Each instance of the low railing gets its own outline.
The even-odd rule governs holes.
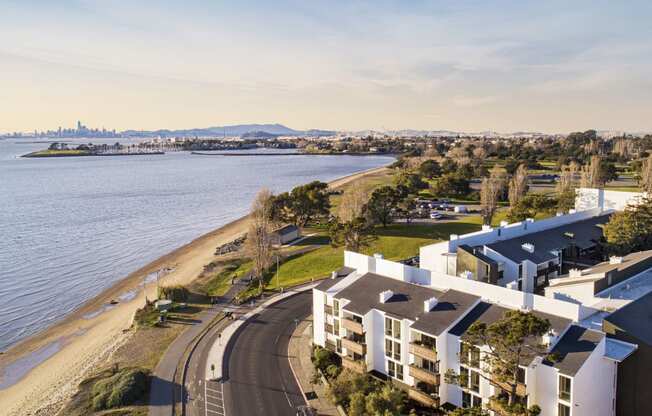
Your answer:
[[[409,371],[409,375],[421,381],[434,385],[440,385],[440,373],[435,373],[431,371],[421,367],[411,364]]]
[[[418,402],[426,406],[433,407],[440,407],[440,400],[438,396],[429,394],[422,391],[413,387],[409,389],[408,394],[409,398]]]
[[[437,353],[434,347],[432,347],[422,344],[420,344],[413,342],[409,346],[409,350],[412,354],[429,360],[435,362],[437,361]]]
[[[365,333],[364,332],[362,324],[350,318],[343,318],[341,321],[343,327],[348,330],[361,335]]]
[[[329,305],[324,305],[324,310],[325,314],[332,315],[333,315],[333,307]]]
[[[524,384],[519,382],[516,386],[516,392],[515,390],[516,395],[523,397],[527,396],[527,392],[526,385]],[[509,384],[502,382],[495,382],[498,387],[506,392],[510,392],[511,388]]]
[[[342,338],[342,347],[347,349],[348,352],[358,353],[356,354],[362,355],[366,354],[366,345],[362,342],[358,342],[352,339],[344,338]]]
[[[365,362],[361,360],[354,360],[348,357],[342,357],[342,365],[343,367],[359,373],[366,373],[367,369],[366,362]]]

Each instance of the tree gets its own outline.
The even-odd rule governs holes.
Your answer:
[[[284,193],[280,194],[274,198],[270,215],[276,222],[289,222],[303,228],[309,221],[329,215],[330,206],[328,184],[318,181],[314,181],[308,184],[298,186],[292,189],[290,193]]]
[[[470,190],[470,185],[468,180],[455,174],[446,174],[438,179],[432,187],[432,191],[436,196],[445,197],[463,197],[469,194]]]
[[[575,207],[575,192],[574,179],[575,173],[573,164],[568,166],[562,166],[559,178],[556,186],[557,202],[557,209],[562,212],[566,212]]]
[[[539,213],[546,212],[550,212],[556,209],[557,201],[554,199],[550,198],[543,194],[532,193],[527,195],[526,195],[517,202],[517,204],[510,208],[507,217],[508,221],[513,222],[523,221],[528,218],[535,218]]]
[[[490,414],[480,407],[470,407],[466,408],[457,408],[452,411],[447,413],[448,416],[487,416]]]
[[[483,220],[483,224],[490,225],[493,217],[497,209],[497,202],[499,190],[498,184],[490,178],[483,178],[480,192],[481,208],[481,215]]]
[[[342,196],[337,211],[337,217],[343,222],[348,222],[362,216],[366,205],[370,197],[364,187],[354,186],[347,189]]]
[[[253,263],[252,270],[255,277],[259,279],[261,290],[263,286],[263,276],[271,264],[273,255],[272,242],[272,225],[271,221],[272,213],[273,197],[270,191],[266,189],[262,189],[256,196],[252,205],[250,216],[250,223],[245,244],[246,250]]]
[[[342,246],[351,251],[359,251],[370,244],[373,239],[373,227],[367,219],[361,216],[353,219],[349,221],[341,222],[337,220],[331,222],[329,226],[329,233],[331,241],[331,245],[335,247]]]
[[[640,181],[643,191],[652,194],[652,154],[643,161],[641,168]]]
[[[521,164],[517,169],[511,179],[509,183],[509,200],[510,206],[515,206],[518,200],[526,194],[528,187],[528,172],[527,168],[525,164]]]
[[[607,224],[603,226],[606,251],[611,254],[624,255],[632,252],[648,250],[652,249],[652,196],[646,196],[636,205],[631,205],[625,208],[623,211],[612,214]]]
[[[392,211],[395,210],[400,199],[396,190],[390,186],[384,186],[375,190],[372,194],[367,207],[368,212],[371,220],[377,223],[382,224],[385,228],[392,220]]]
[[[547,357],[547,346],[537,342],[550,331],[551,326],[549,320],[541,318],[530,312],[524,312],[517,310],[511,310],[504,313],[502,318],[490,324],[479,322],[473,323],[462,337],[462,341],[468,346],[482,348],[481,360],[479,364],[482,372],[478,373],[492,385],[501,389],[507,396],[507,411],[502,414],[509,415],[519,414],[524,415],[533,414],[525,410],[519,410],[517,392],[519,381],[520,364],[529,362],[536,356],[542,356]],[[453,371],[449,370],[446,375],[447,381],[456,384],[464,383],[462,376],[457,374]]]
[[[395,416],[399,416],[402,414],[403,406],[405,399],[405,392],[393,387],[389,384],[385,384],[380,390],[371,392],[366,398],[366,410],[369,415]]]
[[[426,160],[420,165],[419,170],[419,174],[425,178],[432,179],[441,175],[442,173],[442,169],[438,162],[434,160]]]
[[[590,157],[590,162],[586,165],[582,167],[581,176],[581,186],[589,188],[596,188],[600,187],[604,185],[603,181],[604,177],[602,173],[602,165],[600,156],[595,155]]]
[[[408,194],[417,194],[420,190],[428,188],[428,184],[422,180],[420,176],[418,175],[405,172],[401,172],[394,177],[394,181],[397,187],[402,187],[406,190]]]

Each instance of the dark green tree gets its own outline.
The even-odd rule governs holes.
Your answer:
[[[652,249],[652,198],[646,197],[641,200],[639,204],[626,207],[623,211],[614,213],[608,222],[604,227],[604,237],[606,244],[606,251],[611,254],[624,255],[634,252],[648,250]]]
[[[438,162],[434,160],[426,160],[420,165],[419,170],[419,174],[423,177],[430,179],[437,177],[442,175],[442,169]]]
[[[392,220],[393,212],[397,207],[400,200],[400,196],[396,190],[390,186],[384,186],[375,190],[372,194],[367,206],[367,212],[371,220],[378,224],[382,224],[385,228]]]

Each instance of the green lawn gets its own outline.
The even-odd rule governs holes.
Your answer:
[[[210,296],[221,296],[225,294],[231,286],[231,281],[234,277],[238,278],[250,271],[252,266],[252,261],[245,259],[235,259],[227,262],[222,269],[218,272],[208,281],[204,287],[206,294]]]
[[[478,216],[471,216],[459,221],[435,224],[393,224],[385,228],[377,227],[377,239],[368,247],[361,251],[366,254],[382,253],[387,260],[401,260],[417,255],[420,247],[429,244],[449,238],[449,234],[462,234],[480,230],[480,221]],[[290,257],[281,264],[278,275],[281,286],[286,287],[300,284],[315,279],[325,278],[334,270],[340,268],[343,264],[343,247],[334,248],[327,244],[307,253]],[[267,289],[274,289],[278,288],[276,271],[267,284]],[[321,235],[321,241],[325,242],[325,237]]]

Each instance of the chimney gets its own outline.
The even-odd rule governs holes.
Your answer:
[[[609,259],[609,263],[612,264],[622,264],[623,262],[623,257],[621,256],[611,256]]]
[[[438,302],[438,300],[435,296],[424,301],[424,312],[428,312],[432,310],[437,304]]]
[[[581,277],[583,273],[582,272],[580,269],[570,269],[569,272],[569,277]]]
[[[522,249],[530,253],[534,253],[535,248],[534,244],[530,243],[525,243],[521,245]]]
[[[336,279],[338,277],[338,273],[337,271],[333,271],[331,274],[331,279]]]
[[[549,351],[553,348],[558,339],[559,335],[554,329],[551,329],[547,334],[543,335],[542,340],[544,345],[547,345]]]
[[[393,296],[393,292],[390,290],[385,290],[379,294],[379,299],[380,303],[385,303]]]

